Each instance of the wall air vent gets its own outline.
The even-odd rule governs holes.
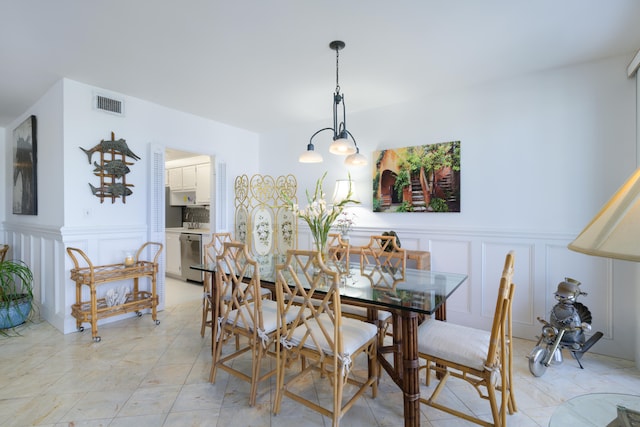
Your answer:
[[[109,97],[95,93],[94,98],[94,108],[102,111],[121,116],[124,115],[124,101],[113,97]]]

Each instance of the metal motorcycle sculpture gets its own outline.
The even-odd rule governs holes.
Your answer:
[[[585,332],[591,330],[592,315],[588,308],[577,300],[578,296],[587,294],[579,289],[580,281],[566,277],[564,281],[559,283],[555,295],[558,302],[552,309],[550,315],[550,321],[541,318],[537,318],[543,325],[541,334],[536,345],[529,355],[529,370],[534,376],[539,377],[543,375],[550,364],[559,364],[563,362],[562,349],[569,350],[578,363],[581,369],[584,369],[580,360],[583,355],[603,336],[603,332],[597,332],[586,341]]]

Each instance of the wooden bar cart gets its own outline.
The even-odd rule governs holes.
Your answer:
[[[77,330],[84,331],[83,323],[91,323],[93,342],[98,342],[102,339],[97,333],[97,324],[99,319],[136,311],[137,316],[142,316],[142,310],[151,308],[152,318],[157,326],[160,322],[157,318],[157,311],[158,299],[156,285],[156,277],[158,270],[158,260],[163,247],[162,243],[146,242],[139,248],[131,265],[117,264],[94,266],[88,256],[80,249],[70,247],[66,249],[74,264],[74,268],[70,270],[72,280],[76,281],[76,303],[72,305],[72,316],[76,318]],[[126,296],[126,300],[116,305],[107,305],[107,298],[97,298],[96,290],[99,285],[111,282],[123,281],[129,279],[133,279],[133,290]],[[149,277],[151,282],[151,292],[139,289],[139,277]],[[139,259],[147,249],[151,249],[155,246],[155,253],[151,262]],[[82,301],[82,285],[88,286],[90,290],[90,300]]]

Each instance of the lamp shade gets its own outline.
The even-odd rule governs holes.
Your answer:
[[[349,191],[349,187],[351,186],[351,195],[350,200],[359,200],[355,190],[355,186],[353,181],[345,180],[337,180],[336,183],[332,199],[333,203],[338,203],[342,200],[347,199]]]
[[[569,249],[591,255],[634,261],[640,261],[640,167],[634,173],[613,196],[572,243],[568,244]]]
[[[346,157],[345,161],[345,165],[346,164],[350,166],[363,166],[367,164],[367,158],[358,151],[357,152]]]
[[[304,163],[319,163],[323,161],[322,156],[318,153],[312,150],[310,150],[303,152],[299,157],[299,162]]]
[[[330,153],[340,155],[350,155],[356,153],[356,147],[348,141],[348,139],[343,138],[339,138],[334,140],[331,144],[329,148]]]

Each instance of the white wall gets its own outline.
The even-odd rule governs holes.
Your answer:
[[[546,317],[554,302],[552,292],[565,275],[581,280],[589,296],[582,300],[593,312],[595,329],[605,332],[605,339],[594,347],[593,351],[635,359],[635,325],[624,317],[636,309],[627,296],[634,293],[634,273],[628,264],[579,254],[567,250],[566,246],[581,230],[635,167],[635,88],[624,72],[631,57],[618,57],[599,62],[539,73],[457,92],[437,94],[412,102],[348,115],[349,130],[356,136],[361,153],[369,156],[375,150],[456,140],[461,140],[461,213],[435,214],[371,213],[372,166],[350,170],[364,205],[356,210],[359,217],[354,243],[363,242],[372,231],[393,229],[398,231],[405,248],[431,250],[433,270],[465,272],[470,276],[466,285],[456,293],[448,306],[450,319],[472,325],[489,325],[498,275],[507,249],[516,248],[516,293],[514,328],[519,336],[532,339],[540,332],[536,316]],[[331,195],[334,181],[347,175],[341,159],[328,153],[329,134],[324,141],[314,140],[316,148],[326,160],[322,164],[303,165],[296,161],[314,131],[331,123],[329,118],[323,122],[294,127],[261,136],[260,173],[275,175],[293,173],[298,179],[300,198],[324,171],[329,171],[325,190]],[[307,245],[310,240],[301,223],[300,246]]]
[[[3,190],[0,197],[0,230],[2,230],[2,223],[5,219],[6,215],[5,211],[6,209],[6,202],[8,190],[8,183],[13,181],[8,181],[10,172],[8,167],[3,167],[3,171],[0,175],[0,186]],[[0,153],[2,153],[1,162],[4,166],[6,159],[11,158],[10,150],[6,141],[5,128],[0,127]],[[4,236],[0,235],[0,243],[4,243]]]
[[[62,82],[57,82],[27,111],[11,123],[5,130],[7,156],[2,160],[5,179],[4,208],[4,221],[3,225],[6,243],[10,245],[10,258],[22,260],[29,264],[34,274],[34,297],[40,305],[40,315],[46,319],[55,315],[54,303],[56,298],[56,287],[59,283],[60,275],[56,266],[60,259],[60,247],[61,238],[59,230],[63,223],[63,183],[64,169],[62,144],[63,138],[63,107]],[[36,115],[37,175],[38,215],[13,215],[12,210],[13,177],[13,130],[31,115]]]
[[[371,159],[368,168],[350,169],[364,206],[371,207],[372,151],[381,149],[460,140],[462,149],[462,206],[460,214],[427,214],[429,225],[438,226],[530,231],[579,232],[580,228],[635,168],[635,103],[633,82],[624,75],[628,57],[620,57],[598,63],[537,74],[461,92],[442,94],[410,103],[348,115],[349,129],[357,139],[360,151]],[[325,121],[267,134],[261,138],[261,172],[268,174],[295,173],[302,189],[312,187],[316,178],[328,170],[327,182],[331,190],[336,178],[346,176],[347,170],[342,165],[342,159],[327,152],[330,132],[324,132],[325,140],[314,139],[316,150],[324,156],[326,162],[318,164],[299,164],[296,157],[306,149],[310,135],[316,130],[332,123],[330,118]],[[368,225],[382,221],[409,226],[424,226],[425,216],[418,214],[372,214],[361,220]]]
[[[4,196],[6,220],[14,224],[20,224],[44,227],[60,227],[63,223],[63,202],[61,189],[63,185],[63,152],[61,148],[63,137],[62,108],[62,82],[57,82],[26,112],[15,120],[5,129],[6,151],[7,155],[3,162],[7,166],[3,168],[6,181]],[[12,210],[12,204],[13,182],[12,178],[13,164],[13,130],[31,115],[36,115],[37,161],[37,177],[38,215],[13,215]]]
[[[65,79],[65,159],[69,167],[65,168],[65,225],[72,226],[107,224],[114,226],[121,224],[145,225],[147,220],[146,198],[141,196],[149,192],[149,184],[146,179],[148,165],[147,146],[151,143],[167,147],[209,155],[215,155],[217,162],[226,162],[228,173],[232,176],[243,173],[253,173],[258,170],[257,149],[257,134],[174,110],[146,101],[116,93],[116,97],[125,97],[125,117],[120,117],[91,109],[91,97],[96,88]],[[131,171],[126,180],[134,184],[133,195],[127,198],[126,204],[106,202],[100,205],[99,199],[91,194],[88,184],[97,182],[91,173],[93,167],[88,164],[86,155],[77,147],[90,148],[99,143],[101,139],[109,139],[111,132],[115,132],[115,138],[125,138],[130,149],[142,158],[130,167]],[[97,160],[99,156],[95,153],[92,160]]]
[[[218,162],[226,162],[228,173],[233,176],[258,171],[258,136],[250,132],[177,111],[138,99],[65,79],[55,84],[50,91],[9,128],[13,129],[29,114],[36,114],[38,122],[38,184],[39,214],[33,218],[9,214],[10,204],[5,205],[5,235],[19,257],[32,266],[36,275],[36,298],[41,305],[42,317],[64,332],[75,331],[75,321],[70,315],[70,307],[75,301],[75,284],[68,278],[72,264],[64,249],[69,246],[81,248],[96,265],[122,262],[123,251],[137,248],[149,238],[149,200],[152,192],[150,146],[171,147],[215,156]],[[89,149],[104,139],[109,139],[112,131],[116,139],[125,138],[130,150],[142,158],[130,166],[127,182],[134,184],[133,193],[124,203],[119,199],[113,203],[107,198],[103,203],[91,193],[88,182],[96,186],[99,181],[93,174],[94,167],[79,147]],[[126,114],[122,117],[92,109],[92,100],[95,91],[124,99]],[[10,159],[3,159],[3,171],[12,170]],[[233,180],[228,180],[227,194],[232,194]],[[94,154],[92,161],[99,161],[98,154]],[[227,217],[232,218],[232,203]],[[106,293],[106,287],[97,293]],[[89,298],[85,288],[82,292]]]

